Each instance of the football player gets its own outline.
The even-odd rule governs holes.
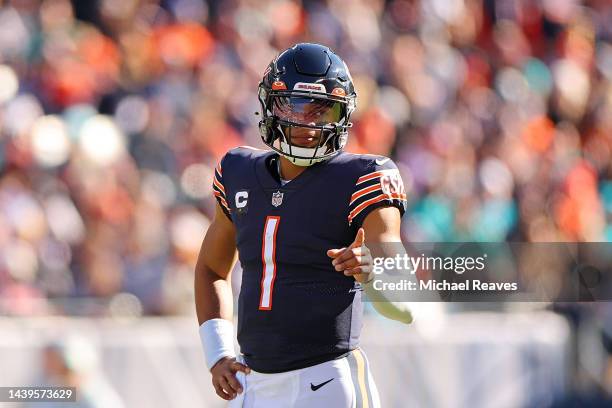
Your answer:
[[[270,63],[259,86],[258,98],[261,104],[260,134],[269,150],[240,147],[229,151],[216,167],[213,189],[217,202],[215,218],[205,236],[196,267],[195,282],[196,307],[205,355],[216,393],[234,406],[253,407],[378,407],[380,402],[365,354],[358,346],[362,315],[362,288],[372,280],[372,257],[367,243],[400,242],[400,218],[405,210],[405,191],[397,168],[389,158],[371,155],[359,155],[343,152],[351,125],[350,116],[355,109],[356,95],[350,73],[344,61],[327,47],[303,42],[287,49]],[[237,337],[241,353],[237,357],[234,350],[233,306],[230,273],[238,255],[243,271],[239,297]],[[391,317],[410,323],[410,314],[392,312]]]

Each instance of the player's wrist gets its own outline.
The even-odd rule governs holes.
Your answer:
[[[375,275],[373,272],[371,272],[367,274],[364,274],[362,284],[370,284],[374,281]]]
[[[362,273],[355,275],[354,276],[357,281],[361,284],[363,285],[370,284],[372,283],[375,277],[375,275],[372,271],[368,273]]]
[[[205,321],[199,328],[199,333],[204,353],[207,366],[210,370],[222,359],[226,357],[235,358],[236,354],[234,348],[234,328],[233,323],[225,319],[217,318]]]

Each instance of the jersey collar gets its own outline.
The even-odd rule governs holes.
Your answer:
[[[282,187],[276,166],[269,166],[271,160],[279,160],[279,154],[271,150],[265,154],[258,157],[255,163],[255,168],[256,176],[260,185],[265,189],[288,190],[294,190],[299,188],[315,177],[325,169],[330,162],[334,161],[337,157],[343,153],[343,151],[328,160],[310,166],[303,172]]]

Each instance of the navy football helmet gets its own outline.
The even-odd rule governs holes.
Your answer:
[[[258,126],[264,143],[297,165],[306,166],[329,159],[345,147],[348,136],[348,130],[352,125],[349,119],[356,106],[356,94],[350,73],[344,61],[329,48],[318,44],[300,43],[284,51],[269,64],[259,85],[258,97],[261,105],[262,118]],[[306,129],[310,137],[298,137],[297,128]]]

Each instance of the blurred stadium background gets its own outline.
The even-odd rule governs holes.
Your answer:
[[[267,64],[278,52],[300,40],[327,44],[348,62],[359,96],[348,151],[390,155],[399,166],[407,188],[410,209],[403,222],[403,234],[408,241],[612,241],[612,5],[609,0],[359,0],[355,1],[149,0],[0,0],[0,386],[78,382],[84,391],[83,406],[224,406],[212,392],[197,336],[192,287],[194,262],[215,205],[210,188],[215,162],[231,147],[248,144],[258,147],[256,86]],[[502,407],[603,404],[612,391],[612,367],[606,350],[612,351],[612,309],[605,303],[591,304],[514,304],[511,310],[491,312],[486,305],[415,304],[416,324],[406,328],[369,314],[364,341],[386,407]]]

